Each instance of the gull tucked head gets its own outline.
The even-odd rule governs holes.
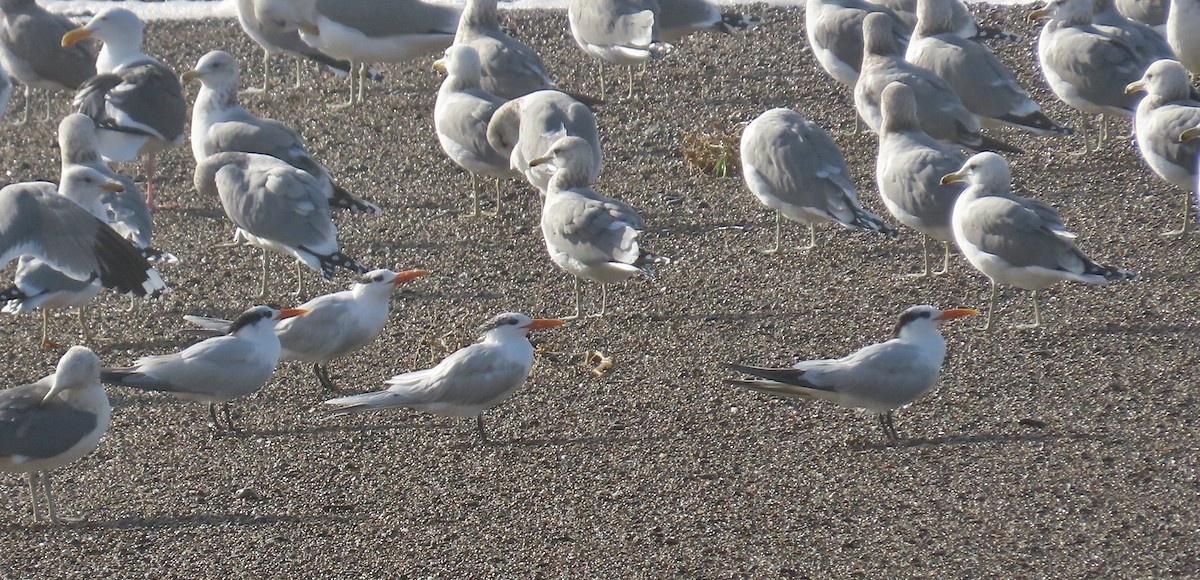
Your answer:
[[[43,398],[42,403],[44,404],[59,394],[68,390],[85,388],[92,385],[99,385],[101,361],[90,349],[80,346],[74,346],[67,351],[58,363],[51,388]]]
[[[899,53],[893,35],[891,17],[886,14],[878,12],[874,12],[867,15],[863,22],[862,28],[864,43],[864,52],[874,55],[890,55]]]

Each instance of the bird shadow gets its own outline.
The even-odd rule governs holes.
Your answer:
[[[1100,441],[1108,438],[1099,435],[1084,433],[980,433],[982,434],[958,435],[930,438],[910,438],[889,442],[876,442],[853,445],[851,447],[858,450],[878,450],[915,448],[936,446],[957,445],[999,444],[1076,441]]]
[[[580,446],[604,446],[611,445],[632,446],[647,442],[658,442],[670,439],[665,436],[641,437],[626,437],[610,435],[600,436],[564,437],[551,437],[534,439],[480,440],[477,436],[471,441],[465,441],[451,446],[455,449],[496,448],[504,447],[513,448],[542,448]]]
[[[1192,325],[1180,324],[1125,324],[1108,322],[1087,325],[1079,329],[1089,334],[1131,335],[1135,334],[1156,336],[1171,335],[1200,335],[1200,327]]]
[[[105,521],[85,521],[70,525],[75,525],[85,529],[176,529],[182,527],[205,527],[220,526],[265,527],[281,525],[301,525],[322,522],[339,522],[348,523],[365,518],[358,516],[349,516],[331,513],[298,515],[258,515],[223,513],[202,513],[200,514],[172,514],[147,517],[139,516],[128,516]]]
[[[283,429],[243,429],[233,432],[231,436],[246,437],[268,437],[333,433],[359,433],[372,432],[376,433],[399,432],[409,430],[428,430],[428,431],[453,429],[454,425],[443,425],[436,423],[390,423],[388,424],[323,425],[312,425]]]

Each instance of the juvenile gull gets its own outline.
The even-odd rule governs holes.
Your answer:
[[[112,408],[100,382],[100,360],[90,349],[75,345],[59,360],[55,372],[33,383],[0,391],[0,470],[16,473],[25,473],[29,485],[34,522],[41,520],[38,504],[39,480],[47,507],[46,511],[50,523],[59,523],[58,509],[51,490],[50,472],[78,460],[94,451],[110,425]]]
[[[1146,92],[1137,107],[1135,126],[1137,149],[1146,163],[1160,178],[1184,190],[1183,223],[1179,230],[1164,232],[1163,236],[1185,236],[1190,232],[1192,199],[1197,186],[1197,163],[1200,158],[1200,140],[1181,140],[1184,131],[1200,125],[1200,103],[1192,99],[1188,73],[1179,62],[1172,60],[1160,60],[1149,67],[1142,78],[1130,84],[1126,90],[1131,93]]]
[[[1135,276],[1129,271],[1096,263],[1079,250],[1074,241],[1077,236],[1066,229],[1057,211],[1044,203],[1010,193],[1011,175],[1007,162],[997,154],[984,152],[971,157],[961,169],[943,177],[942,183],[965,182],[969,184],[956,201],[952,215],[954,238],[967,260],[990,279],[992,290],[984,330],[992,330],[999,283],[1032,291],[1034,322],[1030,327],[1040,326],[1041,320],[1038,304],[1038,291],[1063,280],[1102,285],[1112,280],[1130,280]]]
[[[592,163],[589,168],[590,184],[598,177],[603,164],[602,150],[598,135],[595,117],[589,108],[569,95],[558,91],[543,90],[504,103],[492,116],[487,128],[487,138],[492,147],[508,158],[511,168],[523,174],[528,182],[545,195],[553,172],[546,164],[530,167],[530,160],[546,155],[552,145],[564,136],[580,137],[592,145]]]
[[[266,306],[255,306],[245,311],[232,323],[228,334],[202,341],[176,353],[143,357],[136,360],[132,366],[101,369],[101,378],[105,383],[143,390],[171,393],[180,399],[207,403],[215,429],[222,429],[215,410],[218,404],[222,405],[226,429],[236,431],[230,412],[230,402],[234,399],[255,393],[265,385],[277,366],[281,350],[280,343],[274,331],[277,321],[305,314],[303,309],[276,309]]]
[[[783,217],[809,226],[810,243],[801,250],[816,248],[815,224],[834,221],[846,228],[873,231],[893,236],[897,233],[885,225],[881,218],[861,207],[845,161],[836,144],[821,127],[790,109],[778,108],[763,113],[746,127],[740,142],[741,166],[747,188],[763,204],[776,212],[775,247],[763,251],[769,254],[779,252]]]
[[[194,158],[197,163],[214,154],[222,152],[242,152],[269,155],[307,172],[320,181],[328,182],[331,195],[328,200],[331,208],[352,210],[373,214],[382,212],[379,207],[346,190],[335,183],[326,168],[315,160],[306,148],[302,137],[293,129],[275,120],[258,117],[238,104],[239,65],[236,59],[223,51],[211,51],[198,61],[195,69],[184,72],[181,77],[184,82],[198,80],[202,85],[192,110],[191,145]]]
[[[96,64],[97,75],[80,86],[74,98],[74,108],[96,121],[100,153],[110,162],[125,162],[146,155],[144,168],[147,178],[146,193],[148,206],[154,208],[154,185],[155,157],[158,151],[183,145],[187,108],[179,81],[173,71],[157,60],[140,52],[145,24],[133,13],[122,8],[109,8],[97,14],[83,27],[72,30],[62,36],[62,44],[68,47],[93,36],[103,42]]]
[[[431,368],[397,375],[385,381],[389,386],[387,390],[332,399],[324,402],[335,416],[398,408],[410,408],[440,416],[461,417],[475,417],[477,430],[484,441],[488,440],[483,418],[484,413],[507,400],[527,379],[532,369],[534,350],[528,339],[529,331],[559,326],[565,321],[557,319],[533,319],[523,314],[510,312],[498,315],[479,328],[483,334],[478,342],[456,351]]]
[[[570,0],[568,7],[568,20],[571,33],[577,45],[586,53],[598,61],[601,98],[606,96],[603,62],[629,67],[629,98],[633,96],[633,65],[663,58],[673,50],[673,46],[661,40],[657,0]]]
[[[468,0],[457,29],[454,43],[471,46],[477,53],[481,64],[481,86],[484,91],[503,100],[511,100],[539,90],[555,88],[556,84],[547,71],[542,60],[530,46],[510,36],[501,29],[497,12],[497,0]]]
[[[492,147],[488,140],[488,125],[492,117],[504,101],[488,93],[480,87],[480,61],[475,49],[468,45],[455,44],[445,50],[445,56],[434,63],[434,68],[445,73],[446,77],[438,91],[434,109],[435,130],[442,149],[453,162],[470,174],[472,195],[472,217],[480,217],[478,175],[495,178],[496,204],[494,215],[498,215],[500,206],[500,180],[518,176],[517,172],[510,168],[509,159]]]
[[[947,346],[938,329],[941,322],[979,313],[972,309],[960,308],[941,310],[929,305],[908,307],[900,316],[890,340],[870,345],[842,358],[802,361],[789,368],[759,367],[729,364],[728,368],[757,377],[753,379],[726,380],[730,384],[779,397],[825,400],[844,407],[859,409],[876,414],[887,437],[894,442],[898,437],[892,417],[893,410],[904,408],[923,397],[936,386]]]
[[[96,74],[96,50],[92,43],[68,47],[62,46],[59,41],[65,33],[75,28],[76,24],[65,16],[47,11],[37,4],[35,0],[0,0],[0,68],[6,69],[13,78],[25,85],[25,106],[21,124],[28,122],[33,89],[44,89],[51,92],[74,91],[83,83]],[[51,99],[46,95],[46,121],[51,117]]]
[[[885,7],[862,0],[807,0],[805,12],[806,33],[809,45],[822,68],[832,77],[843,85],[851,89],[856,86],[864,57],[863,22],[868,14],[883,13],[894,45],[901,54],[907,45],[911,30],[895,13]]]
[[[954,30],[951,9],[957,0],[917,0],[918,22],[905,56],[908,62],[931,71],[946,81],[963,103],[966,108],[979,117],[982,125],[992,127],[1016,127],[1039,135],[1062,134],[1074,134],[1071,130],[1061,126],[1045,116],[1040,107],[1018,83],[1014,74],[984,45],[962,37]]]
[[[911,88],[895,81],[884,88],[881,104],[882,120],[876,169],[876,176],[879,192],[887,209],[896,220],[921,233],[924,268],[918,278],[947,273],[953,236],[950,219],[955,200],[964,188],[962,184],[941,184],[941,177],[960,168],[967,159],[959,149],[934,140],[921,130],[916,111],[917,106]],[[942,242],[944,251],[942,271],[931,273],[929,253],[932,239]]]
[[[271,78],[270,62],[272,54],[285,54],[296,58],[296,76],[294,89],[299,89],[301,85],[300,75],[303,64],[309,60],[319,63],[341,73],[350,73],[351,66],[349,62],[331,57],[312,47],[301,39],[298,28],[289,25],[285,22],[281,24],[260,18],[258,6],[267,3],[271,0],[236,0],[237,19],[244,32],[264,49],[263,66],[263,87],[247,89],[247,93],[258,92],[268,92]]]

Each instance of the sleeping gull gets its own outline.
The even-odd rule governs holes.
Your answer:
[[[531,167],[529,161],[544,156],[552,145],[562,137],[573,136],[586,140],[592,147],[592,164],[590,168],[590,184],[598,177],[603,164],[602,151],[594,115],[588,107],[567,94],[552,90],[535,92],[503,104],[492,116],[488,125],[487,138],[492,147],[508,158],[511,168],[523,174],[528,182],[545,195],[553,171],[546,165]]]
[[[488,440],[483,418],[484,413],[506,401],[528,379],[534,361],[534,350],[527,337],[530,331],[561,326],[565,321],[558,319],[533,319],[523,314],[510,312],[495,316],[481,327],[482,336],[478,342],[456,351],[431,368],[397,375],[385,381],[390,386],[386,390],[332,399],[324,402],[335,416],[398,408],[409,408],[441,416],[460,417],[475,417],[477,429],[482,440]]]
[[[673,50],[672,44],[661,41],[657,0],[570,0],[568,6],[568,21],[572,36],[581,50],[599,62],[599,78],[602,100],[606,95],[603,66],[606,61],[615,65],[628,67],[629,75],[628,97],[633,97],[633,65],[663,58]]]
[[[1044,114],[1040,107],[1018,83],[1014,74],[985,46],[977,42],[965,39],[952,28],[952,7],[957,0],[917,0],[919,18],[905,56],[908,62],[930,70],[945,80],[961,100],[966,108],[979,117],[982,125],[992,127],[1014,127],[1041,135],[1061,134],[1070,135],[1074,132],[1057,124]]]
[[[862,0],[807,0],[805,11],[805,24],[808,43],[819,63],[826,73],[851,90],[856,86],[864,55],[862,25],[867,15],[878,13],[884,15],[897,51],[902,52],[907,45],[911,30],[897,15],[887,8]]]
[[[69,47],[61,46],[59,41],[64,34],[77,26],[65,16],[47,11],[37,4],[35,0],[0,0],[0,66],[7,70],[15,79],[25,85],[25,105],[22,124],[28,121],[32,103],[32,89],[43,89],[50,91],[74,91],[83,83],[96,74],[95,60],[96,52],[93,43]],[[51,117],[51,99],[46,95],[46,121]]]
[[[390,298],[394,290],[404,283],[429,274],[428,270],[409,270],[397,273],[390,270],[382,269],[366,273],[350,289],[321,296],[302,304],[297,308],[307,311],[307,315],[281,321],[274,327],[282,348],[279,360],[291,360],[311,363],[313,371],[322,387],[330,392],[337,389],[326,368],[331,361],[348,356],[378,338],[388,320]],[[203,328],[227,333],[232,321],[194,316],[184,316],[186,320]]]
[[[908,85],[915,95],[918,106],[917,112],[923,130],[935,139],[964,146],[976,150],[994,150],[1017,151],[1013,147],[981,134],[981,127],[978,117],[966,108],[953,89],[946,81],[930,70],[905,61],[894,41],[887,16],[877,13],[867,14],[862,25],[864,46],[861,72],[854,90],[855,107],[860,116],[873,131],[878,132],[881,119],[879,104],[881,93],[889,83],[898,82]]]
[[[329,182],[331,195],[328,201],[331,208],[347,209],[373,214],[381,212],[379,207],[346,190],[335,183],[325,167],[312,158],[301,136],[293,129],[277,121],[258,117],[238,104],[239,64],[230,54],[220,51],[213,51],[206,54],[198,61],[195,69],[184,72],[181,78],[185,83],[197,79],[202,85],[192,110],[191,137],[191,149],[197,163],[214,154],[222,152],[242,152],[269,155],[307,172],[319,180]]]
[[[194,183],[198,192],[207,198],[219,198],[226,214],[237,227],[239,238],[263,249],[263,271],[261,291],[266,294],[268,250],[295,258],[329,280],[336,268],[345,268],[361,274],[368,270],[340,251],[328,203],[329,184],[274,157],[254,153],[228,152],[213,155],[198,163],[194,175]]]
[[[226,429],[237,432],[230,413],[230,400],[258,392],[270,378],[278,364],[281,347],[274,330],[277,322],[307,313],[302,309],[275,309],[268,306],[255,306],[242,313],[231,325],[228,334],[205,340],[176,353],[143,357],[136,360],[132,366],[101,369],[101,380],[105,383],[143,390],[170,393],[180,399],[207,403],[215,429],[222,429],[215,410],[218,404],[222,405]]]
[[[38,479],[46,502],[48,518],[52,524],[60,521],[50,482],[50,472],[78,460],[94,451],[111,423],[111,406],[100,381],[100,360],[90,349],[75,345],[59,359],[55,372],[33,383],[0,391],[0,469],[9,472],[26,474],[31,496],[32,509],[35,523],[41,519],[38,503]]]
[[[967,39],[990,40],[995,39],[1018,43],[1022,37],[1007,30],[980,26],[964,1],[960,0],[951,0],[950,7],[952,13],[951,17],[950,30],[960,37]],[[904,23],[909,30],[915,29],[918,19],[918,0],[868,0],[872,3],[886,7],[894,12]]]
[[[236,0],[237,19],[244,32],[264,50],[263,65],[263,84],[261,88],[246,89],[246,93],[265,92],[269,90],[271,77],[270,62],[272,54],[282,53],[296,58],[295,68],[296,74],[294,89],[299,89],[301,85],[300,75],[303,64],[308,60],[322,64],[340,73],[350,73],[351,66],[349,62],[331,57],[312,47],[301,39],[298,28],[285,24],[281,26],[270,20],[260,19],[258,5],[265,4],[264,0]]]
[[[790,109],[778,108],[765,112],[747,126],[741,138],[740,147],[741,166],[747,188],[763,204],[776,212],[775,246],[762,252],[770,254],[780,251],[782,219],[786,218],[810,226],[810,243],[801,250],[816,248],[815,224],[831,221],[849,229],[867,230],[895,236],[896,232],[885,225],[881,218],[861,207],[842,154],[832,139],[821,127]]]
[[[97,75],[79,87],[74,99],[75,110],[92,118],[96,122],[100,153],[110,162],[126,162],[143,155],[147,157],[145,164],[147,205],[154,208],[154,185],[155,157],[157,152],[182,145],[187,117],[187,108],[179,81],[174,72],[157,60],[140,52],[144,28],[143,22],[131,11],[119,8],[109,8],[97,14],[83,27],[75,29],[63,35],[61,43],[68,47],[93,36],[104,43],[96,62]]]
[[[589,170],[592,165],[592,147],[579,137],[564,137],[552,146],[546,156],[532,160],[530,165],[552,164],[554,170],[543,205],[541,217],[541,229],[548,254],[555,264],[574,278],[576,311],[572,319],[582,316],[582,279],[601,283],[601,307],[597,317],[606,315],[607,286],[622,282],[638,274],[645,274],[650,266],[671,261],[645,251],[639,238],[645,224],[641,216],[628,204],[599,194],[591,189]]]
[[[481,85],[484,91],[503,100],[511,100],[539,90],[555,88],[556,84],[547,71],[540,57],[530,46],[508,35],[500,26],[497,11],[497,0],[468,0],[457,29],[454,43],[468,45],[477,52],[481,65]]]
[[[977,310],[961,308],[942,310],[929,305],[909,307],[900,315],[891,339],[867,346],[842,358],[802,361],[789,368],[773,368],[728,364],[729,369],[757,377],[753,379],[726,380],[730,384],[778,397],[825,400],[844,407],[864,410],[876,414],[887,437],[893,441],[899,438],[891,416],[894,410],[904,408],[923,397],[936,386],[945,354],[946,344],[939,331],[939,324],[948,320],[978,314]]]
[[[999,284],[1006,284],[1032,291],[1034,324],[1022,328],[1041,326],[1041,319],[1038,304],[1038,291],[1063,280],[1102,285],[1112,280],[1128,280],[1136,277],[1129,271],[1096,263],[1080,251],[1073,240],[1078,236],[1066,229],[1057,211],[1044,203],[1010,193],[1011,176],[1008,164],[1001,156],[986,151],[971,157],[961,169],[943,177],[942,183],[967,182],[968,186],[956,201],[952,215],[954,238],[967,260],[990,279],[992,288],[984,330],[992,330]]]
[[[434,109],[434,126],[441,148],[451,160],[470,174],[473,203],[471,217],[480,217],[478,175],[495,178],[496,200],[495,216],[500,213],[500,180],[518,176],[517,172],[510,168],[509,159],[490,145],[487,136],[489,123],[493,115],[504,101],[480,88],[480,59],[475,49],[468,45],[455,44],[445,50],[445,56],[434,63],[434,68],[445,73],[446,77],[438,91]]]
[[[1145,162],[1160,178],[1184,190],[1184,222],[1179,230],[1164,232],[1163,236],[1186,236],[1191,228],[1191,199],[1197,186],[1197,163],[1200,158],[1200,141],[1194,140],[1181,141],[1181,133],[1200,124],[1200,103],[1190,97],[1191,87],[1187,72],[1179,62],[1171,60],[1160,60],[1149,67],[1142,78],[1130,84],[1126,90],[1131,93],[1146,92],[1137,107],[1135,126],[1137,148]]]
[[[885,206],[897,221],[921,233],[924,268],[918,278],[947,273],[953,235],[950,220],[955,200],[964,188],[961,184],[941,184],[941,177],[960,168],[967,159],[958,149],[935,140],[922,131],[917,116],[917,106],[911,89],[902,83],[893,82],[884,89],[881,102],[882,121],[879,137],[879,148],[876,169],[877,185]],[[929,256],[931,240],[942,241],[944,251],[942,271],[931,273]]]

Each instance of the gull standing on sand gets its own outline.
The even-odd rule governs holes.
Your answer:
[[[71,46],[93,36],[103,42],[96,64],[97,75],[80,86],[74,98],[74,108],[96,121],[100,153],[111,162],[125,162],[146,155],[145,163],[147,206],[154,208],[154,188],[155,158],[157,152],[182,145],[187,117],[187,106],[182,94],[182,88],[174,72],[159,61],[140,52],[145,24],[132,12],[121,8],[109,8],[95,15],[85,26],[67,32],[61,39],[62,46]]]
[[[1188,71],[1195,75],[1200,75],[1200,12],[1200,0],[1170,0],[1170,6],[1166,21],[1166,36],[1175,56]]]
[[[1032,291],[1034,318],[1032,325],[1019,327],[1028,328],[1041,326],[1038,291],[1064,280],[1088,284],[1104,285],[1113,280],[1130,280],[1136,276],[1127,270],[1098,264],[1079,250],[1074,241],[1077,235],[1066,229],[1056,209],[1041,202],[1011,194],[1011,171],[1005,159],[993,153],[980,153],[970,158],[959,171],[943,176],[942,183],[965,182],[969,184],[955,203],[952,219],[955,241],[969,262],[990,279],[992,288],[984,330],[992,330],[999,284],[1006,284]]]
[[[645,251],[638,238],[646,225],[640,215],[628,204],[599,194],[590,188],[591,146],[583,139],[576,137],[564,137],[551,147],[546,156],[532,160],[530,165],[552,164],[554,171],[542,206],[541,229],[548,254],[555,264],[574,278],[576,311],[572,319],[582,316],[582,279],[601,283],[602,293],[600,312],[595,316],[602,317],[606,314],[607,286],[622,282],[638,274],[645,274],[648,266],[671,261]]]
[[[197,79],[202,85],[192,110],[191,145],[194,158],[197,163],[216,153],[227,152],[255,153],[272,156],[308,173],[320,181],[328,182],[331,195],[328,199],[330,207],[376,214],[381,212],[379,206],[367,201],[337,185],[326,168],[314,159],[306,148],[302,137],[293,129],[275,120],[258,117],[238,104],[239,65],[236,59],[226,52],[212,51],[203,56],[197,63],[195,69],[184,72],[181,78],[185,83]]]
[[[100,360],[90,349],[75,345],[59,360],[55,372],[33,383],[0,391],[0,470],[26,474],[30,491],[34,522],[41,521],[38,498],[39,481],[46,502],[48,519],[52,524],[60,521],[50,482],[50,472],[80,459],[93,452],[108,429],[111,421],[111,405],[100,381]]]
[[[25,86],[25,106],[21,124],[27,123],[32,105],[32,89],[43,89],[50,91],[74,91],[82,84],[96,74],[96,50],[92,44],[65,47],[59,43],[63,35],[77,26],[64,15],[49,12],[37,4],[35,0],[0,0],[0,66]],[[51,119],[51,98],[46,96],[46,121]],[[3,110],[0,106],[0,117]]]
[[[1032,21],[1049,18],[1038,38],[1038,58],[1047,83],[1058,98],[1081,113],[1080,132],[1084,142],[1084,154],[1090,153],[1092,145],[1088,136],[1088,115],[1132,116],[1137,100],[1124,93],[1125,86],[1139,78],[1144,70],[1153,61],[1145,58],[1127,42],[1100,29],[1092,23],[1093,13],[1092,0],[1049,0],[1043,8],[1031,12],[1028,18]]]
[[[350,355],[377,338],[388,320],[390,298],[394,289],[407,282],[430,273],[426,270],[410,270],[397,273],[385,268],[367,273],[348,290],[321,296],[298,306],[306,315],[281,321],[274,327],[281,344],[280,360],[291,360],[311,363],[313,371],[324,390],[337,391],[336,387],[326,368],[331,361]],[[184,316],[186,320],[203,328],[227,333],[232,321],[196,316]]]
[[[424,2],[420,0],[308,0],[296,3],[304,6],[299,27],[302,39],[311,46],[333,57],[347,60],[358,67],[358,102],[354,90],[355,72],[350,72],[351,89],[349,102],[337,107],[350,107],[362,101],[368,64],[406,62],[444,49],[452,44],[462,10],[457,6]]]
[[[226,429],[236,431],[230,411],[230,400],[257,392],[267,383],[278,364],[281,348],[274,329],[278,321],[306,314],[304,309],[276,309],[266,306],[255,306],[242,313],[231,325],[228,334],[202,341],[176,353],[143,357],[136,360],[132,366],[101,369],[101,380],[106,383],[143,390],[170,393],[180,399],[207,403],[215,429],[222,429],[215,410],[218,404],[222,405]]]
[[[590,183],[598,179],[603,163],[602,151],[594,115],[588,107],[567,94],[552,90],[535,92],[503,104],[492,116],[487,128],[487,138],[492,147],[509,159],[510,167],[524,175],[527,181],[544,195],[553,173],[547,165],[531,167],[530,160],[546,155],[552,145],[563,137],[570,136],[582,138],[592,146],[592,163],[590,167]]]
[[[330,195],[329,184],[274,157],[254,153],[227,152],[213,155],[198,163],[194,175],[194,186],[203,197],[220,199],[225,213],[237,227],[239,238],[263,249],[263,266],[261,292],[265,296],[268,271],[267,250],[295,258],[329,280],[336,268],[341,267],[362,274],[368,270],[340,251],[327,199]],[[303,281],[298,272],[299,283],[302,287]]]
[[[599,78],[602,100],[607,95],[604,79],[604,62],[627,67],[629,74],[628,98],[632,98],[634,85],[632,66],[665,57],[674,49],[671,44],[661,41],[657,0],[570,0],[568,6],[568,20],[571,33],[577,45],[599,63]]]
[[[1197,164],[1200,159],[1200,140],[1181,140],[1184,131],[1200,125],[1200,103],[1192,99],[1188,72],[1179,62],[1172,60],[1160,60],[1149,67],[1141,79],[1128,85],[1127,93],[1147,92],[1138,104],[1135,121],[1136,143],[1141,156],[1156,175],[1171,184],[1184,190],[1183,224],[1179,230],[1164,232],[1163,236],[1185,236],[1190,232],[1192,219],[1192,198],[1197,186]]]
[[[304,64],[310,60],[326,66],[340,73],[350,73],[351,65],[348,61],[336,59],[310,46],[301,39],[298,28],[289,25],[285,22],[281,24],[260,17],[258,8],[271,0],[236,0],[237,19],[245,33],[264,49],[263,66],[263,84],[261,88],[249,88],[246,93],[265,93],[269,90],[271,77],[270,61],[272,54],[284,54],[296,58],[295,68],[296,74],[294,89],[301,88],[301,70]]]
[[[1151,62],[1163,59],[1175,59],[1175,54],[1173,49],[1164,35],[1148,25],[1129,19],[1120,12],[1115,5],[1114,0],[1093,0],[1093,23],[1105,31],[1125,41],[1145,58]]]
[[[480,62],[478,53],[469,45],[456,44],[446,49],[445,56],[434,63],[434,68],[447,74],[437,94],[434,111],[435,130],[442,149],[453,162],[470,174],[472,195],[472,217],[480,216],[478,175],[495,178],[496,206],[493,215],[498,215],[500,208],[500,180],[519,176],[517,172],[510,168],[509,159],[490,145],[488,138],[488,123],[504,101],[480,88]]]
[[[941,184],[941,177],[956,170],[965,163],[966,157],[959,149],[934,140],[922,131],[917,116],[915,99],[910,88],[902,83],[893,82],[884,89],[881,102],[882,122],[880,130],[876,175],[879,192],[887,209],[897,221],[921,233],[924,269],[917,277],[945,274],[948,270],[953,235],[950,220],[955,201],[964,188],[961,184]],[[933,273],[930,268],[931,239],[941,242],[944,250],[942,271]]]
[[[941,310],[929,305],[908,307],[900,316],[890,340],[870,345],[842,358],[802,361],[789,368],[760,367],[729,364],[730,369],[758,377],[753,379],[726,380],[729,384],[780,397],[825,400],[844,407],[859,409],[876,414],[887,437],[894,442],[899,438],[893,422],[893,411],[907,407],[924,396],[936,387],[947,345],[938,328],[941,322],[979,313],[975,309],[960,308]]]
[[[1057,124],[1045,115],[1038,104],[1031,99],[1029,93],[1019,85],[1014,74],[982,43],[962,38],[953,28],[952,7],[957,0],[917,0],[918,21],[905,56],[908,62],[931,71],[946,81],[963,103],[966,108],[979,117],[982,125],[992,127],[1014,127],[1040,135],[1062,134],[1069,135],[1074,132]]]
[[[441,416],[460,417],[475,417],[477,430],[484,441],[488,440],[482,414],[507,400],[527,379],[532,369],[534,350],[528,339],[529,331],[560,326],[565,322],[559,319],[533,319],[523,314],[510,312],[495,316],[481,327],[482,336],[478,342],[456,351],[431,368],[397,375],[385,381],[389,386],[387,390],[332,399],[324,402],[335,416],[398,408],[409,408]]]
[[[659,6],[657,20],[660,31],[660,38],[668,42],[675,42],[693,33],[707,30],[731,35],[735,30],[747,30],[755,27],[761,22],[757,16],[727,11],[723,13],[719,7],[709,0],[657,0]]]
[[[866,16],[862,26],[864,41],[862,69],[854,90],[854,104],[859,115],[872,130],[878,132],[881,119],[879,104],[883,89],[892,82],[900,82],[909,86],[916,98],[918,106],[917,111],[923,130],[935,139],[964,146],[976,150],[993,150],[1018,151],[1013,147],[981,134],[981,127],[978,117],[968,110],[950,85],[933,71],[905,61],[890,32],[888,16],[874,13]]]
[[[542,60],[530,46],[508,35],[500,26],[497,10],[497,0],[468,0],[459,23],[454,41],[455,45],[468,45],[477,52],[481,65],[481,86],[484,91],[503,100],[511,100],[539,90],[555,88],[556,84],[547,71]]]
[[[1116,0],[1116,6],[1119,12],[1127,18],[1165,32],[1171,0]]]
[[[959,36],[965,39],[988,40],[996,39],[1011,42],[1017,42],[1021,41],[1021,36],[1006,30],[981,26],[965,3],[961,0],[951,0],[949,6],[952,11],[950,29]],[[871,3],[886,7],[894,12],[904,23],[909,30],[915,29],[918,19],[918,0],[869,0]]]
[[[901,54],[907,45],[912,30],[894,13],[885,7],[862,0],[807,0],[805,15],[806,32],[809,45],[822,68],[832,77],[843,85],[853,90],[856,86],[864,57],[863,21],[870,14],[884,14],[893,44]]]
[[[821,127],[790,109],[778,108],[765,112],[747,126],[740,140],[741,169],[748,189],[764,205],[776,211],[775,246],[762,252],[772,254],[780,251],[782,220],[786,218],[809,226],[810,243],[800,250],[816,248],[815,224],[831,221],[849,229],[867,230],[895,236],[896,232],[885,225],[880,217],[862,208],[842,154],[832,139]]]

